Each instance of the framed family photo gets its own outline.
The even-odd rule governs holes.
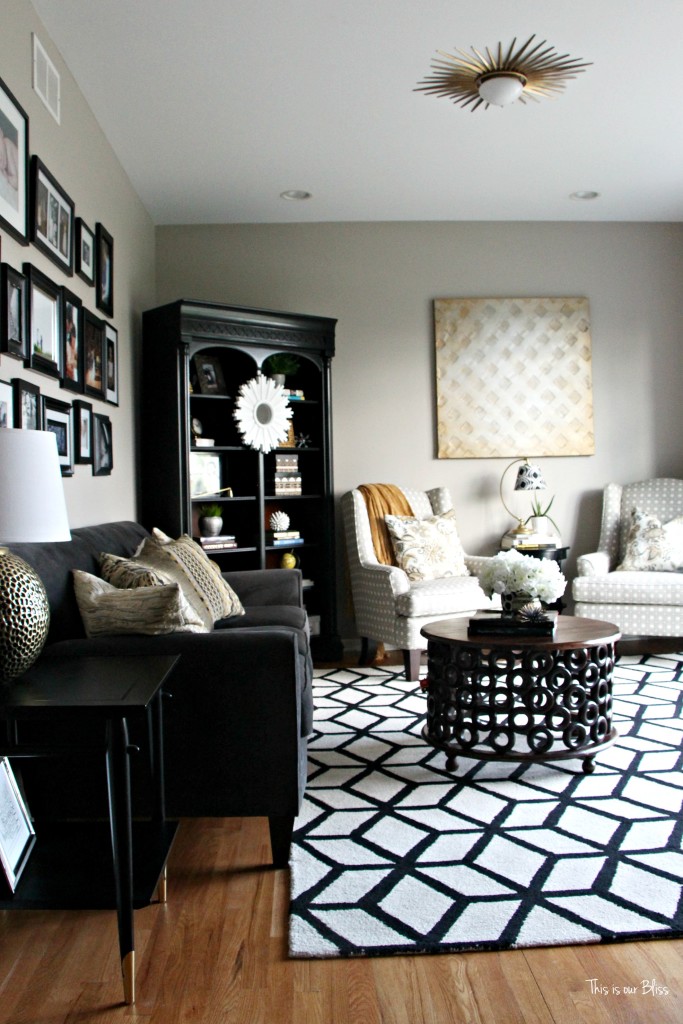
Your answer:
[[[100,222],[96,224],[96,305],[106,316],[113,317],[114,305],[114,245],[113,238]]]
[[[55,377],[61,377],[62,355],[62,289],[30,264],[24,264],[24,273],[27,279],[28,293],[27,307],[28,323],[28,355],[27,364],[30,368]]]
[[[82,218],[76,218],[75,256],[75,269],[77,274],[92,287],[95,282],[95,238],[94,234]]]
[[[74,203],[38,157],[34,155],[32,159],[31,193],[32,199],[31,241],[69,276],[73,273],[74,227]]]
[[[27,115],[3,81],[0,78],[0,226],[11,234],[23,244],[28,244],[28,129],[29,123]]]
[[[118,405],[118,331],[110,324],[106,322],[104,326],[105,346],[105,396],[108,403]]]
[[[0,350],[20,359],[28,359],[27,335],[26,277],[4,262],[0,268]]]
[[[14,427],[14,395],[12,385],[8,382],[0,381],[0,428],[10,428]]]
[[[54,434],[57,442],[58,458],[62,476],[73,476],[72,424],[71,404],[43,396],[43,430]]]
[[[67,289],[63,288],[62,302],[63,318],[62,341],[63,339],[62,378],[61,384],[65,389],[82,393],[84,389],[83,376],[84,358],[82,320],[82,304],[79,298]]]
[[[84,361],[84,389],[86,394],[101,399],[105,399],[104,360],[104,322],[88,310],[84,308],[83,313]]]
[[[93,475],[98,476],[110,475],[113,467],[113,445],[111,420],[103,414],[93,413],[92,421]]]
[[[19,378],[13,378],[12,382],[14,405],[14,427],[21,429],[31,429],[38,430],[42,429],[42,411],[40,389],[32,383]]]
[[[78,464],[92,464],[92,404],[81,400],[74,400],[73,406],[74,450],[74,461]]]

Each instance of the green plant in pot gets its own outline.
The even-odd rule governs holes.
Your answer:
[[[554,497],[544,506],[538,497],[532,498],[532,513],[525,522],[527,524],[531,522],[536,532],[543,534],[550,534],[554,532],[550,530],[547,524],[551,523],[559,541],[559,528],[549,513],[554,501]]]
[[[273,379],[278,383],[284,384],[285,378],[293,375],[299,370],[300,364],[299,359],[295,356],[289,353],[275,353],[267,358],[263,365],[264,371]]]
[[[199,529],[201,537],[216,536],[220,534],[223,526],[222,509],[221,505],[214,503],[204,505],[199,508]]]

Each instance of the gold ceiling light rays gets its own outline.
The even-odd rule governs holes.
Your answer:
[[[487,47],[483,55],[473,46],[470,54],[456,49],[455,55],[437,50],[440,58],[432,60],[432,73],[419,83],[415,91],[452,99],[454,103],[476,110],[482,103],[486,108],[492,103],[503,106],[518,99],[523,104],[527,98],[536,101],[543,97],[551,97],[563,91],[567,82],[592,64],[572,58],[567,54],[559,55],[545,40],[532,46],[536,35],[532,35],[525,43],[516,49],[516,37],[504,53],[501,42],[493,52]]]

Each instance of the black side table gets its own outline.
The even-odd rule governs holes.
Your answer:
[[[36,842],[12,899],[0,900],[0,909],[31,908],[116,907],[125,1002],[135,1003],[135,958],[133,908],[148,904],[157,889],[165,900],[165,867],[178,823],[165,821],[163,754],[162,686],[179,660],[177,656],[44,657],[0,697],[0,716],[7,722],[6,742],[0,741],[0,753],[12,758],[57,756],[66,751],[59,743],[59,725],[79,721],[84,739],[83,751],[91,751],[98,739],[106,760],[108,787],[109,828],[96,822],[36,823]],[[150,765],[153,781],[154,805],[151,821],[132,824],[128,727],[127,718],[144,715],[148,720],[150,739]],[[55,743],[36,745],[21,743],[21,721],[48,720],[55,730]],[[105,868],[107,846],[113,859],[113,883]]]

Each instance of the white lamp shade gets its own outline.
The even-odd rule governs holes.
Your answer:
[[[71,539],[55,435],[46,431],[2,428],[0,432],[0,542],[5,544],[29,542],[66,541]]]
[[[514,102],[521,96],[524,88],[524,79],[517,74],[508,72],[498,72],[483,76],[480,80],[478,86],[479,94],[487,103],[502,107]]]

